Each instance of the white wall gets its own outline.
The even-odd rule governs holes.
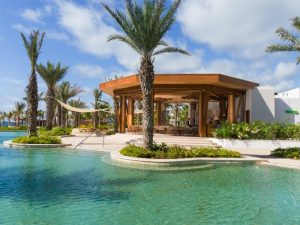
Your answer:
[[[274,122],[275,118],[275,109],[274,92],[273,88],[269,87],[258,87],[247,91],[246,96],[246,110],[250,110],[250,121],[252,122],[259,121],[270,122]]]
[[[293,114],[291,113],[287,113],[286,110],[295,110],[299,112],[300,112],[300,98],[282,97],[281,98],[277,97],[275,99],[275,108],[276,112],[275,114],[275,118],[277,122],[287,122],[295,124],[300,123],[300,115]]]

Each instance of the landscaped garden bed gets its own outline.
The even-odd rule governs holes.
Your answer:
[[[154,145],[153,150],[148,150],[142,147],[133,145],[129,145],[123,148],[120,152],[123,155],[131,157],[143,158],[162,159],[170,159],[191,158],[240,158],[241,156],[239,152],[232,151],[224,149],[206,148],[201,147],[196,148],[196,147],[188,149],[180,146],[172,145],[174,146],[168,146],[163,144],[161,145]]]
[[[258,121],[250,124],[244,122],[240,123],[233,124],[223,123],[220,128],[215,129],[214,136],[218,138],[230,139],[251,140],[300,140],[300,125],[291,124],[285,123],[266,123]]]
[[[271,152],[271,155],[276,157],[283,158],[300,159],[300,148],[298,147],[294,147],[292,148],[281,148],[275,149],[275,150]]]

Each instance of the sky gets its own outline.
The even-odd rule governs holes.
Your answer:
[[[120,33],[120,29],[104,9],[98,0],[1,0],[0,7],[0,111],[13,110],[15,101],[22,101],[30,72],[30,64],[20,36],[20,31],[27,35],[34,29],[38,29],[46,34],[38,64],[48,62],[59,63],[70,68],[65,78],[73,85],[78,85],[84,90],[79,97],[84,101],[88,103],[92,102],[92,90],[107,79],[116,75],[123,76],[137,73],[139,62],[139,56],[132,50],[124,44],[119,42],[107,42],[108,35]],[[285,1],[281,0],[184,0],[178,11],[174,25],[165,38],[171,45],[183,48],[189,52],[191,56],[176,54],[167,54],[156,57],[154,63],[156,73],[220,73],[260,83],[265,86],[272,86],[278,92],[295,88],[300,86],[299,68],[296,64],[297,53],[265,53],[265,47],[271,44],[281,43],[275,32],[276,28],[283,27],[295,32],[290,25],[290,19],[299,16],[300,0]],[[124,10],[124,0],[102,0],[115,9]],[[38,84],[39,92],[46,91],[46,84],[39,78]],[[104,100],[112,102],[110,96],[104,95]],[[45,103],[41,103],[40,108],[43,109]]]

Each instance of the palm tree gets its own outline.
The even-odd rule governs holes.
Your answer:
[[[0,126],[4,126],[4,123],[5,119],[7,116],[6,112],[0,112]]]
[[[85,102],[81,101],[79,97],[78,99],[73,99],[69,101],[68,100],[68,104],[76,108],[85,108],[86,106]],[[76,112],[72,112],[74,127],[79,127],[80,125],[80,113]]]
[[[182,0],[174,0],[168,10],[166,6],[167,5],[166,0],[144,0],[143,7],[131,0],[126,0],[126,14],[118,10],[115,11],[107,5],[103,3],[102,4],[109,13],[120,26],[125,33],[124,35],[117,34],[109,37],[108,41],[118,40],[127,44],[141,56],[141,60],[139,70],[139,75],[143,98],[143,110],[144,114],[143,121],[143,135],[144,147],[148,149],[152,149],[153,143],[153,125],[154,121],[153,108],[153,89],[154,75],[155,77],[153,62],[155,56],[164,53],[170,53],[175,52],[189,55],[187,52],[178,48],[170,47],[168,45],[163,39],[167,32],[175,21],[175,14]]]
[[[16,122],[16,126],[19,127],[20,119],[22,115],[24,112],[24,110],[26,106],[26,104],[22,102],[15,102],[15,108]]]
[[[94,102],[95,103],[92,103],[93,106],[95,110],[96,110],[100,109],[101,105],[102,90],[101,92],[100,90],[96,88],[96,89],[93,90]],[[94,128],[97,128],[99,125],[99,112],[94,112]]]
[[[300,42],[299,35],[294,34],[285,29],[281,27],[276,30],[277,35],[278,33],[279,38],[285,42],[284,44],[279,44],[271,45],[266,48],[266,52],[270,52],[271,53],[276,52],[280,52],[284,51],[289,52],[300,52]],[[300,33],[300,17],[296,17],[292,19],[291,18],[292,24],[296,31]],[[300,57],[298,57],[297,60],[297,64],[299,64],[300,62]]]
[[[45,111],[41,110],[38,110],[39,125],[39,126],[43,126],[44,117],[45,115]]]
[[[59,85],[57,86],[56,93],[57,98],[66,104],[69,99],[74,97],[81,92],[82,92],[82,89],[76,85],[72,86],[71,85],[69,82],[65,81]],[[67,112],[63,107],[59,106],[58,111],[58,116],[61,116],[61,123],[58,125],[65,127],[67,126],[67,122],[66,115],[67,117]]]
[[[51,130],[53,126],[53,120],[55,109],[55,87],[59,81],[63,79],[68,71],[68,67],[64,67],[59,64],[61,63],[58,63],[55,67],[55,65],[49,62],[48,61],[46,66],[45,66],[41,64],[37,65],[37,70],[41,77],[45,82],[48,88],[46,95],[46,126],[47,130]]]
[[[42,33],[40,37],[40,35],[39,31],[32,31],[32,32],[29,37],[29,39],[28,40],[22,32],[21,35],[25,47],[31,64],[31,73],[29,78],[29,82],[27,87],[28,109],[28,118],[29,122],[28,127],[28,135],[31,136],[36,136],[37,134],[36,122],[37,122],[38,99],[38,88],[36,74],[36,66],[39,55],[40,54],[43,41],[45,34],[46,33]]]
[[[9,127],[10,125],[10,123],[13,116],[13,112],[11,111],[10,110],[7,114],[8,124]]]

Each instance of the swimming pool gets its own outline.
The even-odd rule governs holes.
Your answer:
[[[107,155],[79,151],[44,149],[36,150],[8,149],[0,144],[0,224],[114,224],[118,225],[153,224],[263,224],[300,224],[300,171],[263,166],[253,165],[230,164],[216,166],[206,169],[187,171],[155,171],[131,169],[115,166],[102,160]],[[9,139],[18,134],[11,133],[0,133],[0,141]]]

